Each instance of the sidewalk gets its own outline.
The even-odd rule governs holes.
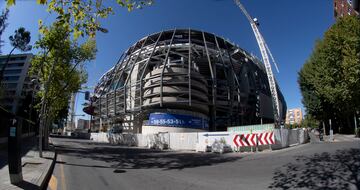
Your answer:
[[[43,151],[43,158],[40,158],[37,150],[29,150],[22,158],[22,166],[23,180],[24,180],[21,184],[17,185],[12,185],[10,182],[9,175],[8,166],[6,165],[0,168],[0,189],[3,190],[27,189],[43,189],[47,186],[47,182],[52,172],[56,159],[56,155],[52,146],[50,151]]]
[[[356,138],[355,135],[351,134],[352,135],[340,134],[334,134],[333,139],[334,137],[334,141],[330,141],[330,136],[328,135],[324,136],[324,141],[329,142],[345,142],[360,141],[360,138]]]

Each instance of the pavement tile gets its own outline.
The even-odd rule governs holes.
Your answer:
[[[0,189],[3,190],[28,189],[40,189],[41,186],[44,185],[43,183],[51,173],[49,171],[54,163],[55,155],[55,151],[43,151],[43,158],[38,157],[38,151],[30,150],[26,155],[22,157],[22,162],[23,168],[22,168],[24,183],[17,185],[12,185],[10,182],[9,174],[7,165],[0,169]]]

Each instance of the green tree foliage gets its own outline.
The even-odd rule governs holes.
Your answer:
[[[113,8],[106,4],[104,0],[43,0],[37,0],[37,3],[43,5],[47,6],[47,11],[50,13],[55,13],[56,17],[56,22],[62,24],[64,28],[72,32],[75,39],[81,36],[86,36],[95,37],[97,31],[106,32],[108,31],[101,27],[100,20],[108,17],[109,15],[114,13]],[[115,2],[122,7],[126,7],[130,11],[134,9],[134,8],[138,9],[144,6],[153,4],[153,0],[116,0]],[[16,0],[7,0],[7,5],[10,6],[15,5]],[[40,31],[41,33],[43,30],[42,25],[42,21],[39,19]]]
[[[28,31],[26,31],[26,29],[22,27],[18,28],[20,29],[15,30],[15,32],[14,36],[11,36],[9,37],[10,43],[13,47],[13,49],[17,49],[24,52],[26,51],[30,51],[32,47],[33,46],[29,45],[31,38],[30,32]]]
[[[314,117],[311,117],[313,116],[308,114],[306,115],[305,116],[305,117],[301,124],[301,127],[308,128],[318,128],[320,123],[319,123],[318,119],[317,121]]]
[[[46,99],[46,107],[47,117],[54,119],[61,115],[62,110],[68,106],[68,101],[72,93],[76,92],[80,89],[82,84],[86,82],[87,78],[87,74],[84,68],[84,64],[89,61],[95,59],[96,49],[96,44],[94,40],[90,39],[80,45],[69,37],[69,31],[61,24],[55,23],[54,25],[48,28],[47,32],[43,35],[41,39],[37,41],[35,47],[41,51],[32,59],[31,66],[31,73],[39,76],[40,83],[44,85],[44,88],[37,94],[42,98]],[[47,89],[47,93],[45,97],[45,89]],[[48,83],[45,81],[51,81]]]
[[[5,9],[0,16],[0,53],[1,55],[1,47],[4,45],[2,45],[4,41],[2,39],[1,41],[1,37],[8,24],[6,22],[7,18],[8,20],[9,10],[7,9]]]
[[[324,39],[317,41],[312,54],[299,73],[298,81],[303,97],[303,102],[308,114],[319,120],[335,119],[345,127],[344,123],[350,124],[349,120],[356,110],[360,110],[360,23],[360,19],[353,16],[347,16],[337,20],[337,22],[324,34]]]

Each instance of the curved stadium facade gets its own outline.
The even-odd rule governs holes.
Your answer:
[[[266,73],[263,64],[256,58],[230,42],[213,34],[189,29],[178,29],[165,31],[147,36],[136,43],[123,53],[115,66],[103,75],[96,87],[93,101],[96,124],[101,126],[114,127],[124,132],[142,133],[161,132],[218,131],[226,130],[227,126],[235,126],[273,122],[272,100]],[[284,119],[286,106],[282,93],[278,89],[282,119]]]

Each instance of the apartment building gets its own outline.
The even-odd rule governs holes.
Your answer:
[[[301,124],[301,123],[303,119],[303,114],[301,108],[293,108],[295,109],[290,109],[287,111],[285,123],[288,124],[292,124],[290,125],[297,124]]]
[[[16,113],[18,108],[22,105],[24,101],[27,96],[32,96],[34,89],[36,89],[38,85],[35,82],[32,77],[29,76],[30,61],[34,54],[28,53],[30,54],[16,54],[11,56],[7,65],[6,66],[7,55],[0,56],[0,70],[4,69],[3,76],[1,82],[0,106],[13,113]]]

